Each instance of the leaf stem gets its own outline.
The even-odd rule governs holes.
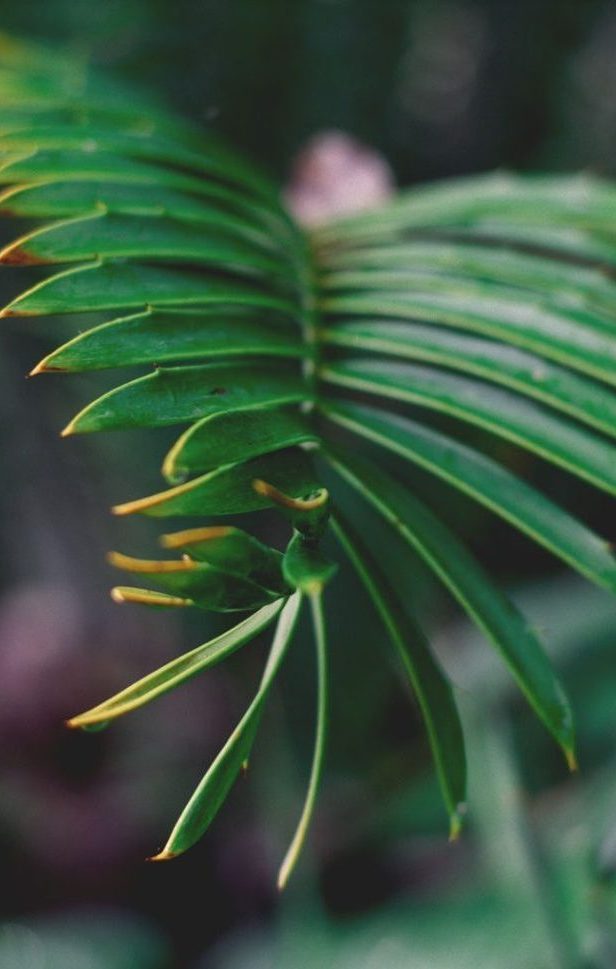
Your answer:
[[[303,846],[314,810],[322,772],[327,732],[328,708],[328,685],[327,640],[321,593],[316,592],[310,596],[311,610],[315,639],[317,670],[317,719],[314,751],[310,777],[303,809],[295,833],[279,870],[277,885],[280,892],[284,889],[296,864]]]

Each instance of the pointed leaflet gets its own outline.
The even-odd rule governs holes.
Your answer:
[[[137,559],[118,553],[111,553],[109,557],[110,564],[122,570],[141,575],[168,593],[189,599],[196,605],[207,610],[222,612],[240,611],[258,608],[278,598],[281,593],[266,589],[247,577],[229,571],[224,568],[186,558],[179,560],[154,561]]]
[[[226,797],[252,747],[265,700],[286,654],[295,626],[301,602],[300,593],[295,593],[286,603],[280,615],[274,639],[258,691],[249,707],[206,773],[181,814],[164,848],[153,860],[168,860],[186,851],[204,834]]]
[[[149,115],[143,107],[128,114],[110,105],[94,107],[85,112],[78,107],[69,105],[21,104],[12,103],[0,106],[0,138],[39,125],[49,128],[57,125],[64,127],[70,125],[75,130],[83,131],[92,123],[103,127],[110,133],[120,131],[140,137],[156,136],[171,139],[188,148],[197,148],[203,144],[203,131],[188,122],[159,113]]]
[[[45,150],[13,150],[0,160],[0,185],[20,185],[37,181],[52,182],[71,180],[96,181],[161,187],[207,197],[211,195],[242,207],[243,201],[254,205],[255,199],[241,190],[187,173],[175,168],[121,155],[111,151],[99,150],[89,151],[87,147],[88,136],[84,131],[85,148],[70,150],[57,149]]]
[[[190,171],[199,176],[213,176],[225,183],[229,182],[243,192],[263,199],[273,205],[277,199],[274,187],[233,153],[211,138],[203,136],[197,150],[185,147],[175,139],[160,137],[150,131],[134,132],[114,126],[112,129],[90,121],[84,125],[60,125],[32,127],[29,131],[24,129],[2,135],[0,141],[4,149],[13,152],[25,152],[48,153],[65,152],[84,153],[88,156],[99,153],[109,153],[121,160],[136,158],[159,164],[163,167]],[[42,164],[39,179],[45,177]]]
[[[320,372],[320,378],[329,383],[411,403],[446,413],[479,426],[524,448],[584,479],[609,493],[616,494],[616,449],[613,444],[572,422],[510,392],[494,388],[482,382],[425,367],[356,358],[350,358],[326,364]]]
[[[398,654],[419,704],[426,727],[444,801],[450,820],[450,836],[453,840],[459,832],[466,794],[466,765],[463,733],[451,686],[432,655],[429,644],[422,630],[409,615],[396,595],[393,586],[362,540],[345,518],[338,513],[333,522],[334,529],[375,606]]]
[[[211,470],[221,465],[248,459],[304,442],[318,440],[318,435],[305,416],[295,409],[276,408],[241,410],[208,416],[195,423],[180,436],[166,456],[163,465],[163,475],[171,483],[184,480],[189,474]]]
[[[591,306],[594,299],[609,306],[616,306],[616,285],[604,272],[593,266],[575,264],[540,253],[519,252],[514,246],[496,242],[491,246],[473,244],[465,241],[451,242],[447,237],[408,240],[405,244],[382,245],[371,249],[355,249],[326,255],[325,262],[332,270],[324,279],[324,287],[354,291],[365,289],[402,291],[420,288],[416,282],[431,278],[427,274],[434,274],[434,282],[438,287],[441,277],[510,285],[561,299],[569,297],[576,301],[586,298]]]
[[[303,499],[319,492],[320,486],[316,479],[310,457],[303,451],[297,448],[289,448],[253,460],[219,468],[181,485],[153,495],[115,506],[113,512],[119,515],[142,513],[153,516],[192,515],[226,515],[272,507],[277,504],[271,494],[262,489],[256,491],[255,483],[265,480],[281,492],[297,499]]]
[[[220,662],[266,628],[280,612],[284,600],[279,599],[260,610],[209,642],[177,658],[141,679],[106,701],[68,721],[70,727],[85,727],[96,724],[103,724],[138,708],[190,679],[204,670]]]
[[[321,587],[314,588],[314,583],[311,587],[310,599],[316,651],[317,673],[317,718],[314,749],[310,776],[303,809],[296,829],[278,873],[277,884],[280,891],[285,887],[298,859],[305,841],[313,814],[323,769],[327,730],[328,708],[328,665],[326,631],[323,612]]]
[[[232,526],[207,526],[164,535],[160,539],[162,546],[169,549],[181,549],[193,559],[221,568],[228,572],[248,578],[266,588],[275,590],[280,594],[285,594],[289,591],[282,576],[282,553],[264,544],[243,530]]]
[[[503,222],[498,218],[494,219],[488,216],[467,227],[457,227],[454,234],[459,241],[498,246],[502,244],[528,250],[534,254],[543,254],[547,253],[556,258],[562,258],[568,262],[608,269],[616,267],[616,248],[610,234],[610,229],[594,231],[566,225],[540,226],[532,223],[526,224],[508,220]]]
[[[548,360],[512,346],[432,326],[399,322],[371,321],[340,322],[320,334],[325,344],[385,354],[389,356],[419,360],[470,373],[483,379],[506,386],[526,396],[532,397],[612,436],[616,436],[616,395],[609,389]]]
[[[612,384],[616,384],[616,350],[611,329],[610,314],[600,314],[569,305],[557,305],[536,297],[523,299],[523,292],[510,289],[499,292],[496,287],[482,287],[475,292],[464,291],[457,283],[446,293],[441,285],[436,293],[433,283],[427,292],[408,291],[404,293],[354,294],[331,297],[322,301],[322,307],[327,316],[369,317],[376,321],[390,318],[456,328],[482,334],[532,351]]]
[[[94,126],[90,123],[71,126],[74,146],[45,146],[43,138],[38,144],[18,146],[16,138],[0,138],[6,150],[0,152],[0,184],[21,186],[36,182],[90,181],[161,188],[216,200],[267,227],[272,235],[287,245],[295,243],[296,230],[280,203],[275,187],[210,137],[197,139],[196,151],[183,149],[177,136],[172,135],[169,141],[159,140],[148,131],[130,131],[114,125],[99,137],[94,137]],[[221,179],[207,177],[207,169],[215,169],[222,175]],[[179,168],[178,163],[182,155],[187,165]]]
[[[203,183],[210,195],[200,197],[162,186],[129,184],[94,180],[22,184],[5,188],[0,194],[0,215],[27,218],[43,218],[66,219],[92,214],[103,207],[111,214],[156,217],[164,216],[201,224],[215,224],[232,223],[238,233],[254,238],[256,232],[265,245],[272,246],[272,238],[265,230],[263,213],[261,209],[213,182]]]
[[[134,235],[150,223],[155,239],[161,240],[163,229],[194,232],[197,227],[215,237],[240,239],[247,244],[284,255],[284,250],[263,224],[260,211],[244,211],[241,207],[233,208],[233,198],[229,201],[224,190],[220,199],[214,188],[212,198],[198,198],[173,189],[155,188],[149,185],[125,185],[108,182],[87,181],[24,186],[10,186],[0,191],[0,215],[11,216],[50,218],[53,222],[31,229],[7,248],[13,249],[21,245],[42,259],[48,256],[52,262],[58,256],[76,258],[78,248],[85,247],[84,252],[90,250],[96,238],[96,252],[102,254],[104,248],[114,244],[121,226],[134,246]]]
[[[229,269],[247,275],[278,274],[283,276],[291,274],[286,259],[243,238],[237,238],[231,219],[221,225],[196,225],[162,217],[158,218],[110,215],[103,210],[39,229],[5,246],[0,253],[0,263],[18,265],[50,265],[59,263],[90,262],[99,259],[136,259],[141,261],[158,260],[168,263],[192,263]]]
[[[76,416],[63,433],[67,434],[147,426],[160,426],[191,421],[209,414],[232,411],[241,408],[300,402],[308,397],[308,387],[300,375],[292,370],[282,371],[274,365],[214,363],[192,367],[159,368],[152,373],[116,388],[91,403]]]
[[[201,304],[260,305],[265,298],[272,306],[272,297],[262,290],[252,288],[238,280],[224,281],[201,272],[168,269],[130,263],[120,264],[95,262],[64,271],[39,283],[15,299],[1,312],[0,316],[34,316],[61,313],[93,312],[104,310],[144,309],[149,305],[181,304],[188,306]],[[294,303],[279,297],[274,306],[293,317],[298,310]]]
[[[443,233],[417,232],[423,238],[444,239],[448,242],[482,244],[513,251],[521,249],[534,256],[565,260],[577,266],[598,268],[616,265],[616,246],[610,237],[610,229],[597,231],[568,225],[540,226],[531,222],[527,224],[489,217],[479,219],[470,226],[446,226]],[[354,245],[368,242],[372,245],[393,246],[408,239],[410,233],[404,228],[393,230],[388,228],[352,243],[345,241],[344,245]]]
[[[44,358],[32,373],[51,371],[83,371],[150,363],[158,364],[182,360],[244,355],[303,357],[308,351],[301,342],[299,331],[289,324],[269,325],[269,319],[276,316],[272,310],[258,308],[252,309],[210,305],[191,310],[150,308],[143,312],[108,322],[80,334]]]
[[[369,407],[343,402],[334,402],[323,406],[324,415],[334,423],[389,450],[435,474],[480,502],[540,543],[591,580],[616,593],[616,559],[609,544],[548,498],[489,458],[450,437],[408,419]]]
[[[12,183],[10,176],[15,169],[0,162],[0,185],[3,181],[6,187],[0,190],[0,215],[33,218],[71,218],[92,214],[103,207],[110,213],[121,215],[152,216],[166,216],[200,224],[210,224],[231,219],[238,232],[259,240],[269,247],[288,243],[288,230],[267,207],[211,180],[185,183],[186,177],[170,172],[164,171],[156,177],[150,169],[141,172],[142,178],[125,178],[122,168],[118,168],[116,159],[111,159],[111,171],[103,172],[101,166],[82,171],[62,171],[48,176],[51,180],[40,184],[32,173],[26,182]],[[23,167],[23,155],[18,162]]]
[[[157,609],[163,608],[185,608],[195,606],[193,600],[146,589],[124,586],[116,586],[111,589],[110,595],[113,601],[119,604],[128,603],[142,605]]]
[[[448,529],[414,496],[390,476],[369,462],[358,460],[342,453],[328,450],[328,461],[342,477],[370,503],[422,557],[454,595],[471,618],[498,650],[531,705],[563,749],[570,765],[574,765],[572,720],[568,702],[540,642],[512,603],[491,581],[488,575]]]
[[[377,212],[372,211],[344,218],[326,225],[316,233],[319,244],[358,242],[414,227],[441,226],[464,226],[487,217],[497,218],[514,224],[521,221],[535,223],[542,227],[549,221],[556,225],[611,226],[616,220],[616,193],[612,184],[587,173],[563,176],[553,175],[521,175],[499,171],[491,173],[430,183],[404,191]]]

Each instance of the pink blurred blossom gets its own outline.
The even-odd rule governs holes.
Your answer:
[[[390,166],[379,153],[341,131],[332,130],[319,133],[309,140],[294,161],[290,181],[285,193],[286,202],[296,219],[301,223],[309,226],[321,224],[332,218],[371,208],[387,200],[394,192],[394,180]]]

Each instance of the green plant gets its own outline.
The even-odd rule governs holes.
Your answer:
[[[70,58],[2,41],[0,213],[40,223],[3,249],[5,265],[66,265],[9,303],[2,316],[116,312],[48,355],[33,373],[154,365],[154,369],[97,399],[74,418],[63,433],[188,424],[163,461],[166,491],[117,506],[115,514],[224,516],[275,507],[287,518],[292,534],[284,554],[225,524],[166,534],[161,543],[182,557],[149,562],[114,553],[111,562],[160,589],[115,588],[115,599],[166,608],[190,606],[225,612],[251,611],[239,624],[71,721],[75,727],[99,728],[215,664],[276,620],[272,649],[254,700],[197,788],[158,858],[169,858],[186,850],[205,832],[249,754],[267,695],[287,651],[303,599],[310,602],[317,656],[318,708],[315,750],[306,803],[279,878],[284,885],[301,848],[314,806],[324,755],[327,712],[327,642],[322,592],[337,568],[321,552],[322,537],[332,529],[383,620],[423,712],[454,837],[465,795],[464,744],[453,693],[407,603],[388,559],[388,535],[395,531],[408,549],[408,570],[418,553],[500,653],[526,697],[575,766],[570,708],[535,632],[461,542],[400,477],[374,463],[375,448],[390,453],[479,502],[600,586],[616,589],[616,569],[610,546],[584,524],[487,454],[460,439],[474,425],[612,494],[615,490],[616,342],[616,189],[591,177],[489,175],[406,191],[387,206],[305,233],[292,221],[271,184],[208,134],[175,119],[147,98],[116,87]],[[343,481],[382,518],[382,543],[373,550],[336,497]],[[410,418],[397,413],[408,403],[419,411]],[[428,418],[433,413],[446,415],[445,429]]]

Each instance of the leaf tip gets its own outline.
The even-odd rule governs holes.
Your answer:
[[[287,885],[290,871],[283,865],[280,870],[277,877],[276,886],[278,892],[282,893],[285,889]]]
[[[169,549],[176,549],[181,547],[199,542],[199,543],[218,538],[223,538],[233,533],[233,526],[215,525],[198,528],[185,530],[175,533],[168,533],[164,534],[159,537],[159,544],[163,547]]]
[[[32,377],[40,374],[46,371],[45,360],[41,360],[37,365],[28,372],[28,377]]]
[[[463,825],[462,816],[465,806],[461,804],[455,812],[450,815],[449,824],[449,835],[448,840],[451,845],[458,841],[461,834]]]
[[[579,765],[575,751],[571,748],[565,748],[564,751],[568,768],[571,773],[576,773],[579,769]]]
[[[26,314],[18,311],[12,308],[13,303],[9,305],[0,310],[0,318],[5,318],[21,316]]]
[[[170,492],[163,492],[154,494],[143,498],[135,499],[131,501],[112,506],[111,513],[119,516],[141,512],[147,512],[148,509],[158,504],[162,503],[173,490],[172,488]]]
[[[67,372],[66,368],[52,365],[48,362],[52,357],[45,357],[28,373],[28,377],[33,377],[43,373],[50,373],[52,372],[63,373]]]
[[[114,515],[121,516],[134,513],[146,505],[146,499],[137,499],[135,500],[118,504],[111,507],[111,513]]]
[[[329,494],[326,488],[321,488],[311,496],[307,498],[297,498],[286,494],[271,484],[259,478],[255,478],[252,482],[252,487],[255,492],[273,503],[285,508],[295,511],[310,511],[321,507],[326,504],[329,498]]]
[[[46,260],[36,256],[23,248],[18,244],[11,244],[0,251],[0,264],[15,266],[29,266],[46,264]]]
[[[107,728],[109,724],[109,720],[103,720],[94,718],[90,719],[92,715],[91,711],[78,715],[65,721],[65,725],[68,729],[75,730],[79,730],[90,733],[99,732]]]
[[[178,856],[178,853],[169,850],[165,848],[157,854],[146,858],[146,862],[163,862],[172,860]]]

